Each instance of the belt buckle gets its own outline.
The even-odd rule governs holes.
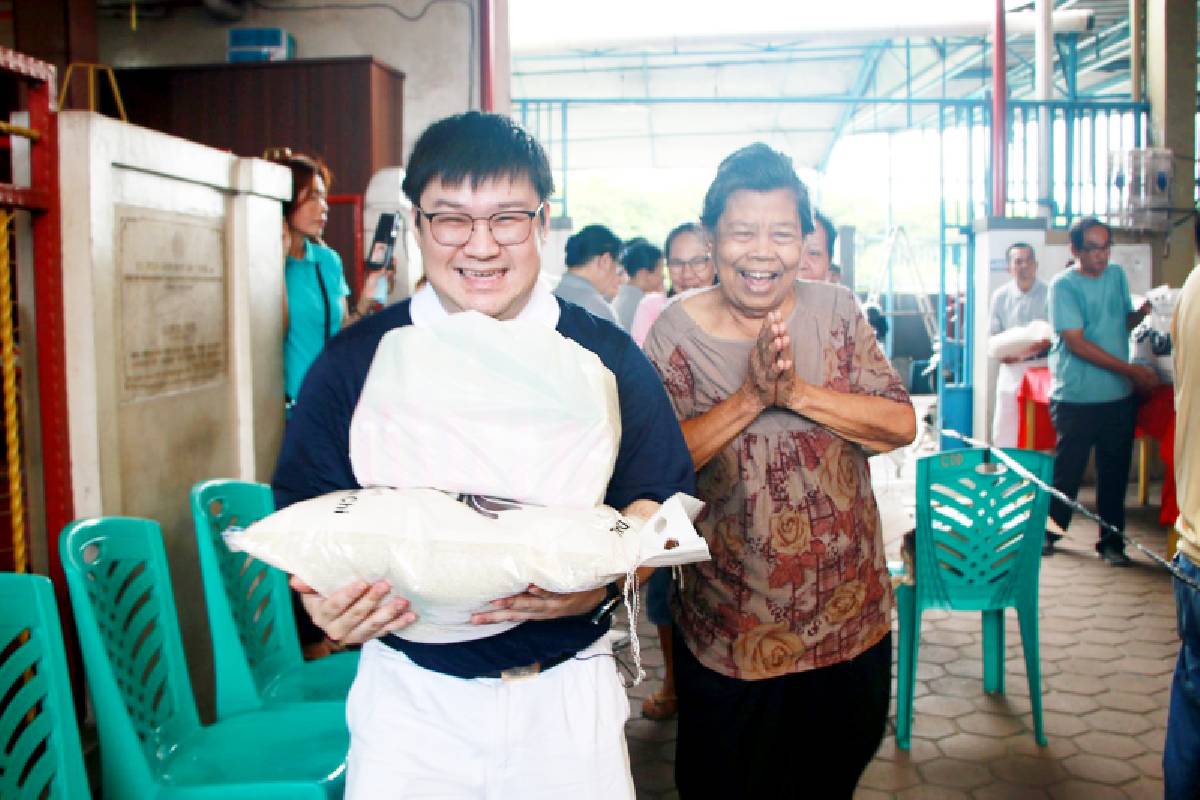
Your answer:
[[[500,672],[500,677],[503,682],[515,682],[529,679],[534,677],[539,674],[541,670],[541,666],[539,662],[535,662],[531,664],[507,669]]]

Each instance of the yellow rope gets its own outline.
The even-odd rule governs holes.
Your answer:
[[[15,332],[13,318],[9,241],[9,227],[13,216],[9,213],[0,213],[0,348],[3,401],[3,413],[5,429],[13,547],[13,559],[16,572],[25,572],[27,559],[24,517],[18,398],[15,349]]]
[[[0,121],[0,133],[14,135],[24,137],[37,142],[41,137],[41,132],[27,127]]]

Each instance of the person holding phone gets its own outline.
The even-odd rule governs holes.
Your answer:
[[[268,151],[266,158],[289,168],[293,177],[292,199],[283,203],[283,241],[285,257],[285,302],[284,377],[286,401],[289,409],[297,396],[307,371],[328,340],[340,330],[345,322],[352,321],[369,313],[383,270],[368,271],[358,303],[352,310],[348,303],[350,289],[345,279],[341,257],[321,239],[328,217],[327,192],[333,178],[327,165],[318,157],[295,153],[285,147]]]
[[[399,216],[394,212],[384,212],[379,215],[372,240],[364,263],[365,277],[364,283],[374,283],[375,291],[369,295],[364,291],[359,304],[368,313],[373,313],[386,306],[396,274],[395,244],[400,231]]]

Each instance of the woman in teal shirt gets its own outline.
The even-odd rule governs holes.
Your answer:
[[[269,155],[270,159],[289,168],[293,176],[293,197],[283,204],[285,267],[285,311],[284,372],[285,392],[289,405],[296,399],[307,371],[328,340],[342,328],[344,322],[352,322],[371,310],[361,307],[371,303],[382,271],[369,272],[357,307],[351,310],[348,303],[350,292],[339,255],[321,241],[321,237],[328,218],[327,191],[332,179],[328,167],[320,159],[284,150]]]

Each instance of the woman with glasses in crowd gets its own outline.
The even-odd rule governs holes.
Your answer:
[[[675,227],[666,238],[664,247],[670,284],[668,292],[648,294],[639,304],[630,327],[631,335],[639,345],[643,344],[651,327],[669,300],[689,290],[712,285],[717,280],[702,229],[696,222],[688,222]]]
[[[805,235],[814,229],[807,193],[787,157],[760,143],[739,150],[723,161],[705,197],[701,219],[719,282],[666,306],[646,340],[645,351],[665,383],[697,471],[697,496],[707,504],[695,524],[710,546],[712,561],[686,566],[672,597],[675,680],[679,703],[675,778],[681,797],[796,797],[849,798],[883,738],[890,696],[892,594],[885,561],[880,520],[868,473],[867,455],[905,445],[915,437],[915,416],[900,378],[884,356],[852,293],[844,287],[797,279]]]

